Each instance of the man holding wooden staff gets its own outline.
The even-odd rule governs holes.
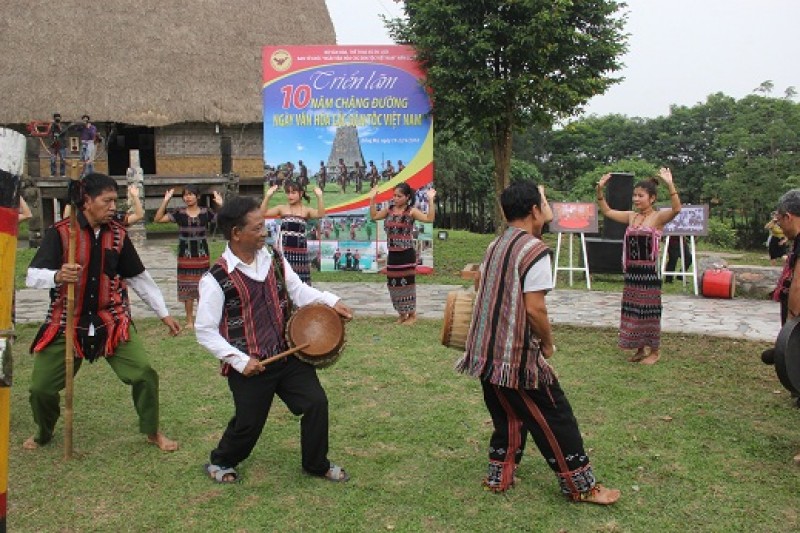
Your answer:
[[[301,415],[301,443],[302,467],[307,473],[335,482],[348,481],[348,473],[328,460],[328,402],[313,365],[292,356],[285,357],[265,366],[266,359],[286,349],[284,330],[291,307],[320,302],[331,307],[346,320],[352,318],[352,311],[333,294],[320,291],[302,282],[285,258],[264,246],[267,234],[259,204],[250,197],[235,197],[224,204],[217,214],[217,222],[229,244],[221,257],[202,278],[199,285],[200,297],[195,325],[197,341],[222,362],[222,373],[227,379],[233,398],[235,412],[217,446],[211,453],[205,471],[216,483],[233,483],[239,481],[238,464],[249,456],[260,436],[276,393],[294,415]]]
[[[134,405],[138,415],[140,431],[147,435],[147,441],[166,451],[175,451],[179,445],[159,431],[159,400],[158,375],[150,365],[142,343],[131,326],[131,314],[127,288],[132,288],[151,308],[175,336],[181,328],[170,315],[160,290],[145,268],[124,227],[113,220],[117,198],[117,182],[108,176],[94,173],[80,179],[75,197],[78,224],[75,262],[67,261],[70,235],[69,220],[62,220],[46,230],[39,248],[29,267],[26,282],[28,287],[50,289],[51,301],[46,318],[32,344],[31,350],[35,355],[30,391],[30,401],[37,430],[22,446],[27,449],[35,449],[50,442],[60,413],[59,394],[66,382],[65,350],[66,345],[65,332],[69,323],[74,334],[74,373],[78,371],[84,358],[91,362],[104,357],[121,381],[131,386]],[[75,303],[72,317],[67,316],[67,286],[75,284]]]

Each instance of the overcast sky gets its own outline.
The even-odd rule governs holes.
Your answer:
[[[800,91],[800,0],[627,0],[629,51],[623,58],[625,68],[619,73],[625,80],[589,102],[587,112],[601,115],[613,113],[644,117],[667,115],[671,104],[691,106],[704,101],[708,95],[717,92],[740,98],[750,93],[766,80],[772,80],[775,86],[773,96],[783,96],[786,87],[793,86]],[[402,14],[400,5],[391,0],[327,0],[339,44],[385,44],[392,43],[378,15],[398,16]]]

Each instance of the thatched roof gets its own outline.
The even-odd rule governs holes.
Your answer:
[[[18,124],[36,120],[49,120],[53,112],[60,112],[65,120],[76,120],[88,112],[94,122],[121,122],[138,125],[157,126],[185,122],[253,123],[262,121],[261,86],[261,47],[267,45],[336,44],[333,25],[324,0],[105,0],[101,2],[24,0],[2,0],[0,10],[0,124]]]

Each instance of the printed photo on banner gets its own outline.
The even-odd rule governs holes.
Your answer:
[[[320,270],[325,271],[378,272],[376,242],[353,241],[321,241],[320,246]]]
[[[262,93],[264,120],[264,186],[282,185],[289,179],[304,185],[315,207],[314,188],[319,187],[323,194],[327,216],[318,221],[308,221],[307,240],[325,243],[320,245],[319,265],[322,270],[347,270],[347,262],[333,260],[333,255],[344,241],[373,243],[371,251],[359,249],[358,271],[374,271],[381,223],[376,224],[369,219],[369,191],[378,186],[377,202],[390,202],[395,185],[404,182],[418,191],[415,206],[425,213],[428,200],[424,192],[431,186],[433,175],[433,123],[430,112],[430,99],[422,84],[423,74],[409,46],[268,46],[263,48],[263,76]],[[328,252],[327,243],[340,244]],[[430,245],[417,247],[427,251],[433,244],[430,238]]]

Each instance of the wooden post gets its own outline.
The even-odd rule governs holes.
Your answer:
[[[12,384],[12,360],[11,345],[13,337],[13,320],[14,271],[17,241],[20,184],[25,156],[26,141],[24,136],[10,129],[0,128],[0,533],[6,533],[9,434],[10,428],[10,388]]]
[[[75,283],[67,283],[67,290],[66,326],[65,335],[65,402],[64,425],[64,456],[67,461],[72,458],[73,448],[73,413],[74,369],[74,329]],[[78,206],[74,203],[74,198],[70,198],[71,203],[67,262],[71,264],[75,263],[78,234],[77,214]],[[72,162],[70,173],[70,180],[78,180],[78,167],[76,162]]]

